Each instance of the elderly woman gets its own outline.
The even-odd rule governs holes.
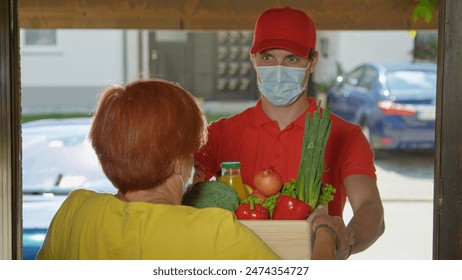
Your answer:
[[[56,214],[49,228],[45,241],[37,256],[38,259],[275,259],[279,258],[258,236],[237,221],[233,213],[225,209],[215,208],[198,209],[181,205],[184,184],[189,180],[193,163],[193,155],[206,141],[206,121],[193,96],[181,87],[163,80],[135,81],[126,86],[111,86],[103,90],[93,121],[89,137],[97,154],[103,170],[118,191],[115,195],[87,190],[75,190],[70,194]],[[335,241],[326,227],[320,227],[318,231],[325,231],[327,246]]]

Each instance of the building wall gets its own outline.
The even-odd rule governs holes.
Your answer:
[[[103,87],[112,83],[118,83],[124,81],[123,60],[123,32],[118,30],[63,30],[57,30],[57,41],[56,46],[36,47],[28,47],[21,41],[21,73],[22,95],[22,108],[24,114],[31,113],[54,112],[76,112],[92,110],[95,104],[96,96]]]
[[[413,57],[414,39],[410,33],[406,31],[343,31],[339,32],[333,31],[318,31],[317,48],[320,52],[320,57],[314,80],[319,83],[329,82],[336,78],[337,74],[343,71],[347,72],[351,70],[361,63],[373,61],[378,62],[412,61]],[[339,66],[340,71],[336,71]]]
[[[338,54],[339,60],[345,71],[350,71],[359,64],[364,62],[373,61],[383,62],[412,61],[413,56],[414,38],[406,31],[345,31],[340,33],[340,43],[338,46]]]
[[[78,30],[58,29],[57,34],[57,45],[53,48],[32,48],[22,45],[21,56],[22,106],[23,114],[55,112],[92,112],[96,105],[98,93],[106,86],[113,83],[123,83],[138,78],[146,78],[151,76],[150,61],[153,57],[147,30]],[[336,78],[339,68],[346,72],[365,61],[408,61],[412,59],[413,39],[406,31],[319,31],[317,41],[317,46],[320,56],[316,71],[313,75],[314,82],[328,84]],[[210,63],[211,59],[203,59],[199,56],[209,54],[215,46],[210,46],[211,42],[196,34],[190,48],[196,50],[193,56],[193,81],[195,94],[207,100],[212,96],[210,83],[200,83],[200,79],[213,79],[216,65]],[[254,99],[259,95],[255,94],[247,99]],[[205,69],[212,64],[213,69]]]
[[[217,70],[216,63],[215,65],[214,60],[210,59],[210,54],[215,54],[216,44],[212,36],[208,33],[202,32],[204,33],[198,33],[191,38],[192,42],[192,47],[194,52],[192,64],[193,78],[193,87],[190,91],[196,94],[200,94],[202,99],[209,99],[213,98],[213,94],[215,90],[214,83],[212,83],[212,79],[215,79],[215,74]]]

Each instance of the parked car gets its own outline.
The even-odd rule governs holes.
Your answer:
[[[115,189],[100,168],[96,155],[87,138],[90,126],[90,118],[43,120],[28,122],[22,126],[23,147],[23,259],[34,259],[45,237],[47,229],[54,215],[70,191],[79,188],[92,189],[96,191],[114,193]]]
[[[366,63],[359,66],[347,74],[337,78],[337,82],[328,89],[327,96],[327,101],[333,113],[348,121],[355,123],[361,126],[373,149],[376,153],[386,150],[429,150],[434,149],[435,141],[435,107],[436,95],[437,67],[435,63],[398,63],[392,64]]]

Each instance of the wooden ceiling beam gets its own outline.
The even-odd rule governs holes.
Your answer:
[[[388,30],[437,29],[438,19],[438,11],[436,11],[431,22],[427,23],[421,19],[415,23],[412,17],[412,12],[418,0],[278,0],[77,0],[73,1],[51,0],[18,0],[20,22],[20,28],[76,28],[99,29],[162,29],[185,30],[249,30],[253,29],[257,16],[266,8],[288,6],[305,10],[314,20],[318,30]]]

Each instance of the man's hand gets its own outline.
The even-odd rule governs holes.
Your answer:
[[[329,216],[327,210],[327,206],[323,205],[318,206],[310,217],[312,228],[313,236],[317,228],[321,225],[326,225],[334,230],[338,238],[336,246],[336,251],[337,259],[347,259],[351,253],[351,249],[355,241],[353,229],[346,227],[344,222],[341,217],[335,216]]]
[[[338,259],[348,259],[351,253],[352,248],[355,242],[354,231],[350,228],[345,226],[344,222],[343,221],[340,217],[336,216],[337,217],[332,217],[337,221],[337,227],[335,227],[339,235],[340,245],[339,243],[339,248],[337,248],[337,255]]]

